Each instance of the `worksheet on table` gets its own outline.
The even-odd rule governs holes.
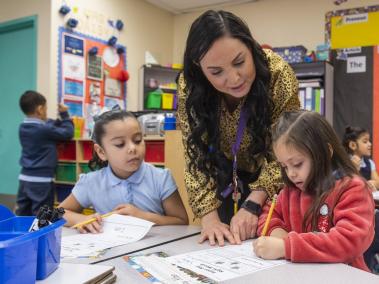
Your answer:
[[[78,234],[62,237],[61,248],[61,258],[70,258],[83,257],[95,255],[99,251],[137,241],[143,238],[151,228],[154,223],[138,218],[116,214],[113,214],[103,220],[103,232],[98,234]]]
[[[231,245],[186,253],[165,258],[164,260],[176,266],[182,267],[190,270],[207,277],[216,281],[223,281],[254,273],[261,270],[270,268],[288,263],[284,260],[265,260],[256,256],[253,250],[252,241],[247,241],[240,245]]]

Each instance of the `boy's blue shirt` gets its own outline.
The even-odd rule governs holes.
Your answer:
[[[56,142],[63,140],[68,140],[72,138],[74,133],[74,127],[67,111],[60,113],[62,120],[54,120],[50,119],[46,121],[34,118],[27,118],[20,124],[19,131],[19,137],[22,149],[20,161],[22,175],[36,177],[54,177],[56,167],[58,158],[57,155]]]

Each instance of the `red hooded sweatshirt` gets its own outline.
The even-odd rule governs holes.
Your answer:
[[[285,240],[285,258],[293,262],[345,263],[362,270],[369,271],[363,259],[363,254],[369,247],[374,237],[374,211],[375,207],[371,191],[360,177],[346,178],[338,180],[320,209],[318,220],[318,227],[317,232],[311,232],[309,227],[306,232],[302,232],[302,224],[305,213],[312,204],[312,197],[306,194],[297,188],[285,187],[280,193],[268,229],[267,236],[276,228],[281,228],[289,232]],[[258,228],[258,235],[260,235],[269,211],[270,204],[266,204],[259,219]],[[341,191],[341,182],[345,185]]]

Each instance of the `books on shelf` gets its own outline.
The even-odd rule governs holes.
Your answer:
[[[324,89],[319,87],[307,87],[305,88],[300,88],[299,91],[299,95],[300,105],[301,109],[304,109],[310,111],[315,111],[321,114],[321,115],[325,115],[325,96]]]
[[[302,88],[312,87],[313,88],[321,88],[322,86],[322,80],[319,78],[314,78],[310,79],[303,79],[299,80],[299,86],[300,90]]]

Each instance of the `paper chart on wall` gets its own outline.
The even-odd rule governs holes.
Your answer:
[[[125,216],[117,214],[114,214],[103,220],[103,233],[95,234],[79,234],[62,237],[61,250],[61,258],[72,258],[85,257],[97,255],[99,251],[137,241],[143,238],[151,228],[154,223],[141,219],[129,216]]]
[[[83,82],[85,78],[85,62],[83,58],[83,57],[68,54],[64,54],[63,57],[62,68],[63,66],[63,78],[67,78]]]
[[[105,78],[105,84],[104,91],[106,96],[115,97],[120,98],[122,95],[122,89],[121,82],[118,80],[110,78],[106,77],[108,78]]]
[[[241,277],[242,276],[254,273],[261,270],[270,268],[288,263],[284,260],[265,260],[258,257],[254,254],[251,241],[245,242],[241,245],[232,245],[187,253],[169,257],[164,259],[166,261],[173,265],[188,269],[218,282]]]

